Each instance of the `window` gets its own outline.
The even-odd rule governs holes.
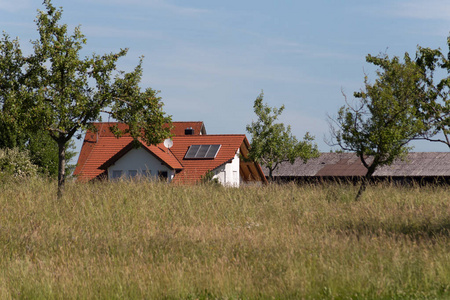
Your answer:
[[[136,177],[137,175],[137,170],[129,170],[128,173],[129,177],[132,178]]]
[[[162,180],[167,180],[168,176],[168,172],[166,171],[160,171],[162,170],[158,171],[158,177]]]
[[[112,179],[117,179],[121,177],[122,175],[122,170],[113,170],[112,175]]]
[[[220,149],[221,145],[191,145],[188,150],[184,158],[187,159],[214,159],[218,153],[219,149]]]

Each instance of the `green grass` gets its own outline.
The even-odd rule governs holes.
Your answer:
[[[265,299],[269,298],[300,299],[450,299],[450,187],[400,187],[380,185],[368,188],[361,201],[353,202],[358,187],[348,185],[300,186],[296,185],[236,188],[209,186],[192,186],[184,187],[148,182],[128,182],[81,184],[68,184],[63,199],[56,200],[56,183],[40,179],[19,182],[7,181],[0,184],[0,298],[49,299],[90,298],[95,299],[151,298],[176,299]]]

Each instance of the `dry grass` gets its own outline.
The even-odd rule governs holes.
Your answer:
[[[27,298],[57,299],[84,298],[107,299],[138,298],[182,298],[195,299],[234,298],[351,299],[444,299],[450,297],[450,187],[412,187],[406,188],[387,186],[370,187],[361,202],[352,202],[357,189],[352,186],[284,186],[250,187],[238,189],[209,186],[175,187],[171,185],[146,182],[124,182],[68,185],[63,199],[57,201],[55,183],[37,179],[24,182],[0,182],[0,299]]]

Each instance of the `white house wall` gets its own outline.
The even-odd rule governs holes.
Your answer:
[[[240,181],[240,174],[239,170],[240,166],[240,162],[239,151],[238,152],[230,163],[228,163],[212,171],[215,175],[214,178],[217,178],[222,185],[227,186],[239,187]]]
[[[159,171],[167,172],[168,178],[170,182],[174,175],[174,171],[170,169],[146,150],[141,147],[136,149],[132,149],[119,159],[113,165],[108,168],[108,178],[112,179],[113,177],[114,171],[122,171],[122,177],[130,177],[130,171],[136,171],[136,176],[149,176],[148,171],[150,171],[152,177],[157,178]]]

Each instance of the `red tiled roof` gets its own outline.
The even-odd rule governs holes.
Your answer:
[[[158,144],[157,146],[153,145],[148,146],[145,142],[139,141],[139,143],[143,148],[149,152],[164,164],[171,169],[180,170],[184,168],[180,163],[170,151],[165,147],[163,143]],[[135,147],[133,139],[130,137],[126,137],[130,142],[123,148],[100,166],[99,169],[106,170],[110,166]]]
[[[206,172],[211,171],[222,165],[231,161],[246,139],[245,135],[198,135],[194,136],[177,136],[173,137],[173,146],[170,150],[183,166],[183,170],[175,176],[173,181],[177,183],[193,183],[199,181]],[[218,144],[222,145],[214,159],[183,159],[190,145],[211,145],[213,144]]]
[[[131,137],[125,137],[118,139],[114,137],[106,137],[98,138],[98,141],[90,139],[90,134],[87,133],[80,154],[76,168],[74,172],[74,175],[78,176],[79,180],[84,181],[88,181],[95,178],[105,172],[99,168],[101,165],[122,149],[129,144],[132,139]]]
[[[185,135],[185,129],[190,128],[194,129],[194,135],[206,134],[206,131],[203,122],[199,121],[191,121],[187,122],[183,121],[178,121],[176,122],[172,122],[173,127],[171,131],[172,135],[176,136],[181,135]],[[117,126],[122,131],[128,128],[127,124],[116,122],[97,122],[93,124],[97,132],[88,131],[86,135],[87,136],[88,132],[91,136],[93,139],[98,132],[99,137],[114,137],[114,134],[110,131],[109,127]],[[126,134],[122,136],[128,136]]]
[[[181,136],[185,135],[185,129],[190,128],[194,129],[194,135],[202,135],[200,134],[206,135],[206,130],[204,125],[203,122],[199,121],[189,122],[179,121],[177,122],[172,122],[172,123],[174,127],[171,131],[173,135],[177,136]]]
[[[92,125],[95,127],[95,131],[87,130],[74,173],[81,180],[90,180],[98,176],[103,173],[103,170],[98,169],[99,167],[131,142],[129,135],[125,135],[118,139],[113,135],[109,128],[116,125],[118,126],[120,130],[124,130],[128,128],[128,126],[122,123],[116,122],[97,122]],[[184,135],[184,130],[189,127],[191,127],[195,130],[194,134],[196,135],[202,133],[201,128],[205,133],[203,122],[172,122],[173,128],[171,132],[176,136],[179,135]]]
[[[199,181],[204,174],[232,161],[239,149],[242,155],[247,156],[249,145],[248,141],[244,135],[197,135],[200,131],[193,135],[176,135],[172,138],[173,144],[169,151],[163,144],[147,146],[145,142],[140,142],[143,147],[171,169],[180,170],[174,177],[173,182],[180,183],[194,183]],[[74,174],[77,175],[80,181],[88,181],[98,177],[106,172],[107,167],[119,159],[126,153],[132,149],[132,145],[133,139],[129,136],[123,136],[119,138],[114,137],[107,127],[117,124],[121,130],[125,128],[123,124],[111,123],[96,123],[97,133],[91,131],[87,131]],[[221,146],[215,158],[213,159],[183,159],[190,145],[211,145],[213,144],[220,144]],[[253,163],[241,163],[241,173],[245,175],[245,178],[253,177],[254,180],[261,180],[266,183],[264,175],[259,164]],[[184,124],[193,122],[174,122],[174,124],[180,124],[184,134]]]

